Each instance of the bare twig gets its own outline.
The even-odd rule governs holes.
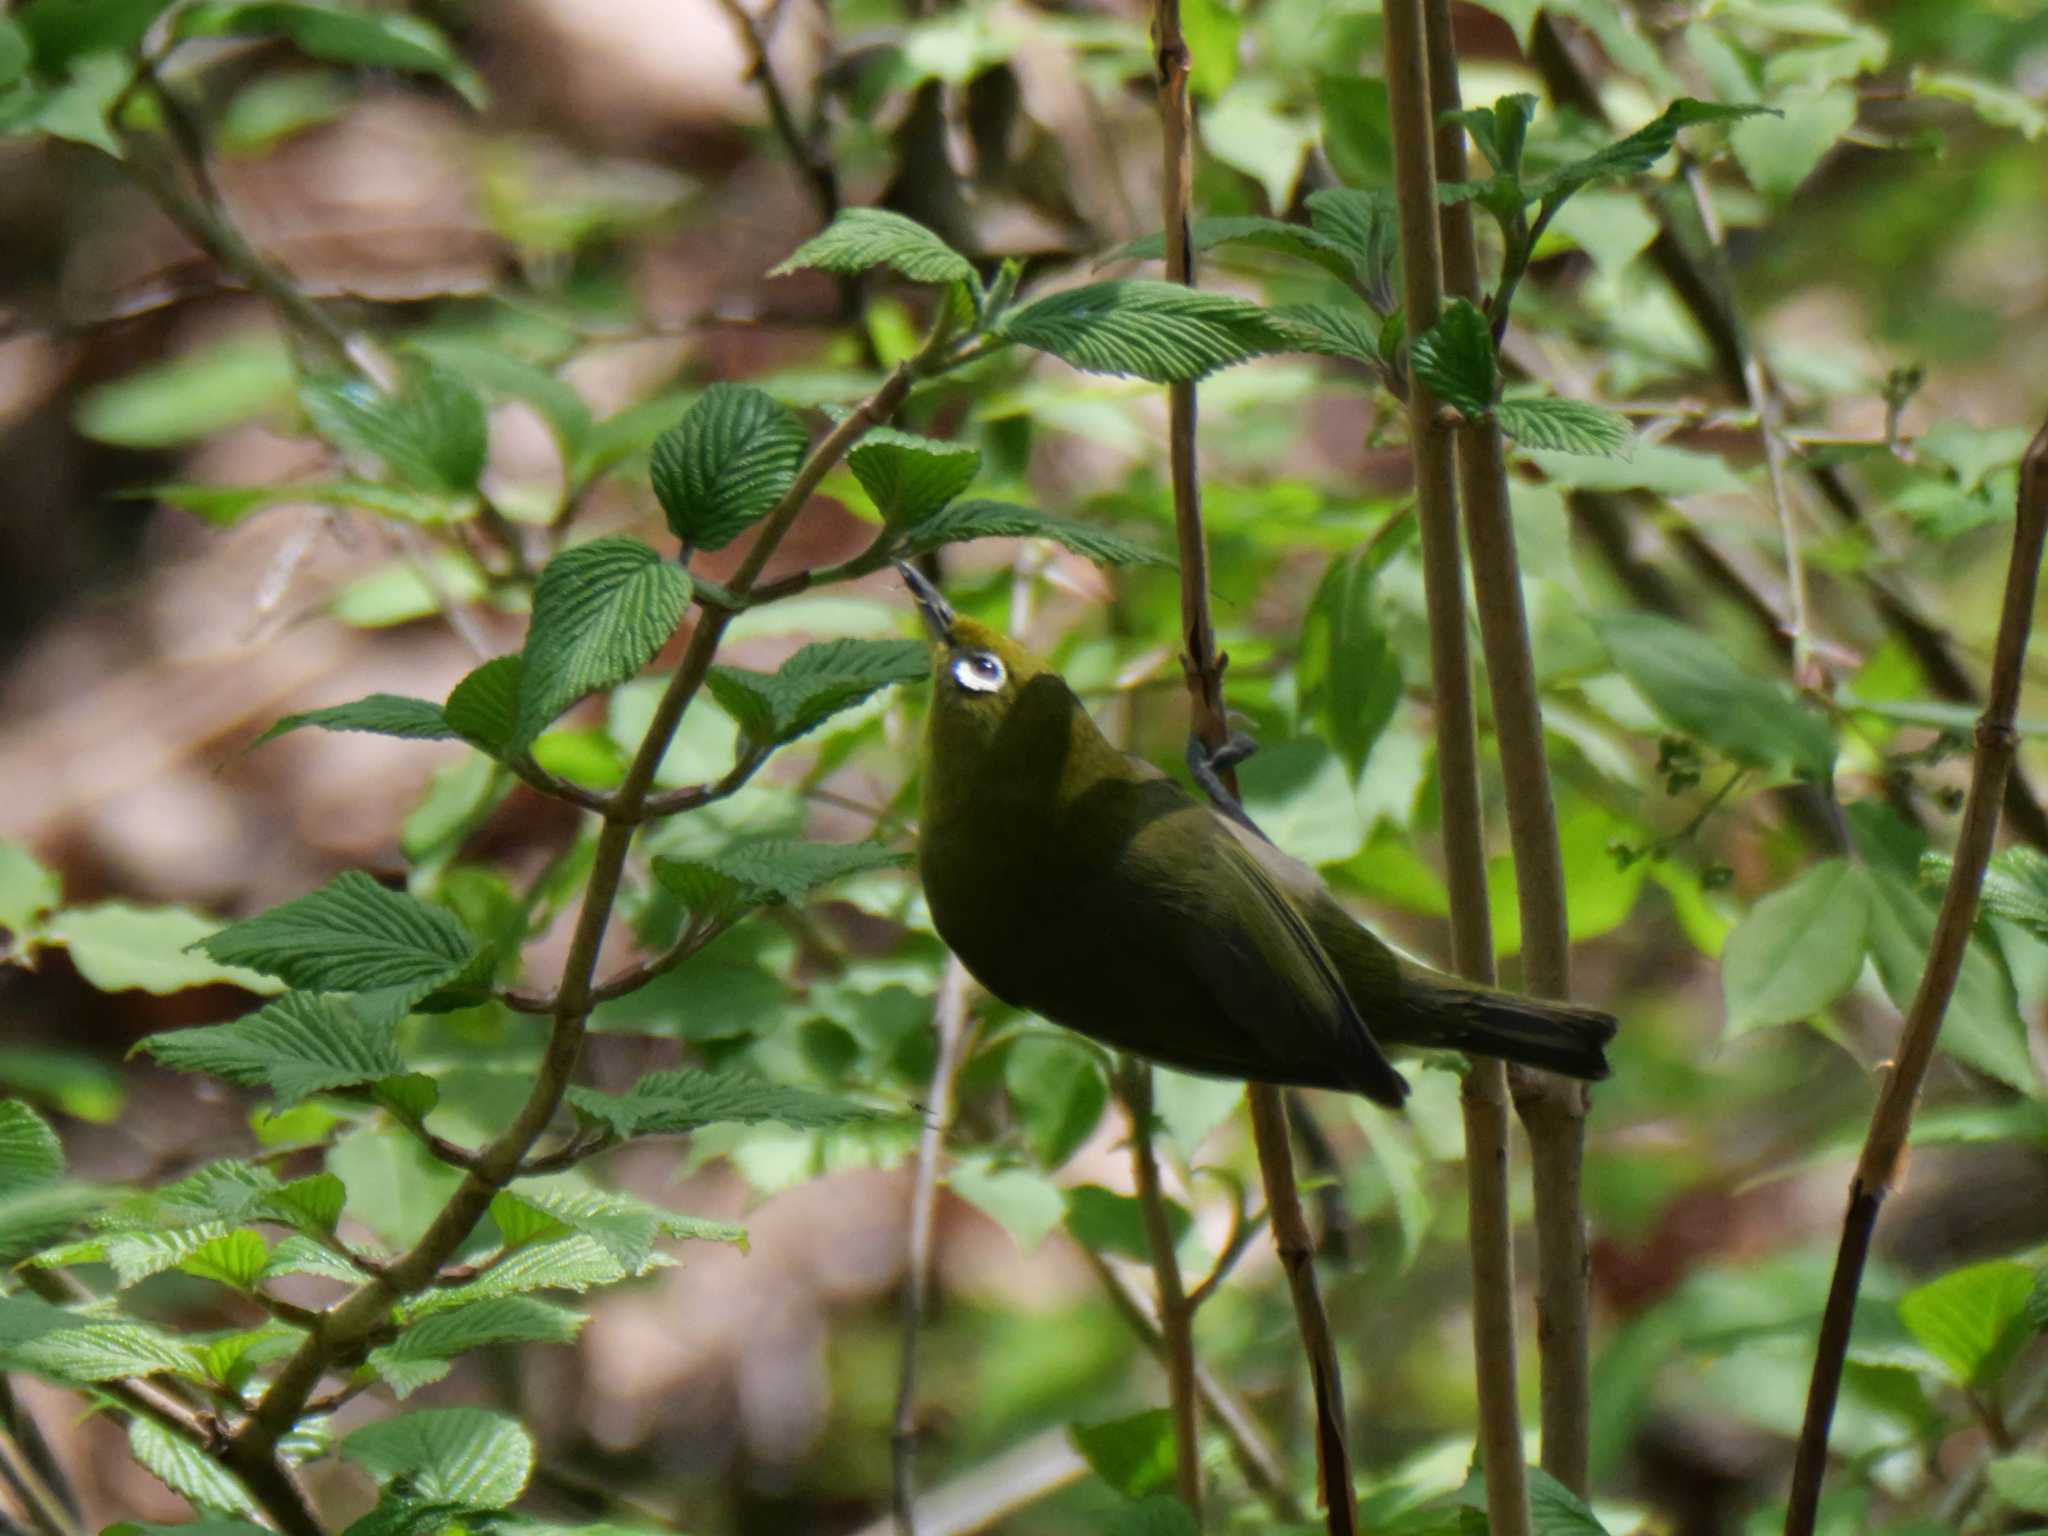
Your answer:
[[[1785,1530],[1787,1536],[1811,1536],[1815,1526],[1831,1421],[1846,1357],[1855,1302],[1883,1199],[1899,1178],[1911,1120],[1943,1018],[1967,952],[1983,880],[1997,830],[1998,806],[2019,740],[2014,728],[2048,522],[2048,423],[2042,424],[2022,459],[2014,535],[1987,704],[1976,730],[1972,776],[1952,865],[1925,970],[1909,1010],[1891,1071],[1884,1081],[1851,1186],[1836,1265],[1817,1344],[1817,1354],[1798,1447]]]
[[[748,77],[759,85],[776,134],[789,157],[803,177],[818,208],[821,223],[830,224],[842,207],[836,167],[817,130],[800,128],[769,58],[767,43],[756,20],[740,0],[718,0],[721,8],[732,22],[749,56]]]
[[[1135,1186],[1157,1294],[1157,1315],[1169,1385],[1169,1399],[1174,1435],[1177,1493],[1200,1523],[1202,1500],[1196,1363],[1192,1335],[1193,1313],[1181,1274],[1153,1143],[1154,1125],[1151,1067],[1136,1058],[1124,1057],[1116,1074],[1116,1090],[1131,1121]]]
[[[1044,1432],[924,1495],[917,1502],[915,1514],[920,1536],[972,1536],[1087,1475],[1088,1466],[1063,1427]],[[859,1529],[853,1536],[895,1536],[894,1516],[889,1514]]]
[[[1251,1490],[1264,1500],[1274,1519],[1285,1524],[1300,1524],[1308,1518],[1289,1485],[1286,1469],[1274,1447],[1268,1442],[1247,1405],[1209,1369],[1197,1361],[1194,1378],[1202,1403],[1229,1443],[1235,1462]],[[1163,1354],[1165,1343],[1158,1319],[1140,1288],[1095,1250],[1081,1250],[1119,1310],[1155,1354]]]
[[[893,1508],[898,1536],[917,1536],[915,1517],[916,1390],[918,1345],[932,1277],[933,1243],[944,1135],[951,1118],[954,1087],[960,1066],[969,1054],[968,975],[957,959],[949,958],[937,993],[934,1016],[937,1050],[919,1143],[909,1210],[899,1378],[893,1433]]]
[[[1453,958],[1458,973],[1486,984],[1494,978],[1464,588],[1451,441],[1436,397],[1411,367],[1408,404],[1429,629],[1446,867],[1451,901]],[[1474,1338],[1478,1354],[1482,1449],[1490,1526],[1497,1536],[1526,1536],[1530,1520],[1515,1378],[1512,1269],[1507,1182],[1506,1091],[1499,1067],[1480,1061],[1468,1073],[1463,1094],[1474,1274]],[[1428,31],[1423,0],[1389,0],[1384,9],[1385,70],[1390,98],[1407,334],[1418,337],[1436,322],[1443,304],[1443,280]]]
[[[0,1423],[0,1478],[14,1494],[24,1512],[43,1536],[84,1536],[83,1530],[73,1513],[45,1480],[25,1449],[5,1425]]]
[[[1589,1263],[1581,1184],[1587,1094],[1582,1085],[1553,1075],[1480,1063],[1466,1081],[1468,1159],[1473,1165],[1472,1240],[1483,1418],[1487,1425],[1488,1462],[1520,1443],[1512,1311],[1514,1286],[1511,1255],[1493,1249],[1508,1242],[1505,1125],[1492,1123],[1495,1104],[1504,1117],[1507,1082],[1532,1143],[1535,1188],[1543,1465],[1582,1497],[1586,1493],[1590,1455]],[[1491,417],[1459,428],[1456,449],[1479,621],[1500,755],[1521,925],[1523,983],[1532,993],[1560,999],[1569,996],[1569,954],[1565,879],[1519,570],[1501,431]],[[1448,0],[1427,0],[1431,103],[1437,122],[1437,175],[1459,182],[1467,177],[1463,127],[1443,117],[1462,105]],[[1459,203],[1441,209],[1447,291],[1476,303],[1482,290],[1470,203]],[[1499,1181],[1484,1207],[1476,1197],[1482,1157],[1500,1160]],[[1510,320],[1504,302],[1492,317],[1497,334]]]

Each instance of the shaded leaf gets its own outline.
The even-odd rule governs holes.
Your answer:
[[[199,1510],[254,1515],[259,1511],[247,1491],[215,1458],[146,1417],[136,1414],[128,1424],[128,1442],[136,1461]],[[194,1531],[197,1527],[183,1526],[180,1531]]]
[[[808,441],[808,432],[791,412],[760,390],[724,383],[711,386],[654,445],[650,465],[653,486],[674,535],[692,548],[719,550],[765,515],[791,486]]]
[[[648,1074],[624,1094],[609,1094],[586,1088],[571,1088],[567,1094],[574,1107],[621,1139],[647,1135],[685,1134],[711,1124],[777,1122],[795,1129],[826,1128],[876,1118],[876,1111],[849,1101],[732,1072],[685,1070]]]
[[[966,489],[980,468],[980,454],[972,446],[926,438],[885,428],[873,428],[848,455],[847,464],[884,519],[891,524],[914,523],[940,509]]]
[[[639,672],[674,633],[690,600],[691,584],[686,573],[639,540],[608,536],[568,549],[548,562],[536,585],[531,626],[522,655],[515,745],[524,748],[575,701],[592,692],[619,684]]]
[[[1358,276],[1358,267],[1345,243],[1314,227],[1257,216],[1209,217],[1193,221],[1190,232],[1191,248],[1198,253],[1223,245],[1246,245],[1306,260],[1348,283]],[[1164,233],[1154,233],[1132,241],[1098,260],[1097,266],[1115,261],[1162,259],[1165,253]]]
[[[1370,364],[1380,361],[1379,335],[1381,322],[1359,304],[1311,303],[1277,306],[1272,313],[1288,327],[1294,338],[1293,350],[1349,358]]]
[[[63,1174],[65,1163],[61,1145],[53,1129],[31,1107],[15,1099],[0,1100],[0,1196],[11,1195],[52,1182]]]
[[[1821,1012],[1852,987],[1862,969],[1870,911],[1869,894],[1859,871],[1843,859],[1831,859],[1814,866],[1790,884],[1759,901],[1728,938],[1721,962],[1728,1034],[1804,1020]]]
[[[1358,274],[1369,290],[1379,295],[1387,289],[1398,262],[1398,221],[1391,192],[1350,188],[1327,188],[1311,193],[1305,201],[1312,227],[1346,251]]]
[[[487,94],[479,77],[462,60],[439,29],[415,16],[297,0],[216,0],[180,10],[175,31],[180,38],[281,36],[312,57],[371,68],[404,70],[440,78],[480,110]]]
[[[882,265],[915,282],[977,284],[974,266],[929,229],[904,216],[879,208],[854,208],[841,211],[829,227],[806,242],[768,274],[777,277],[808,268],[854,275]]]
[[[1391,720],[1402,695],[1403,681],[1399,659],[1379,618],[1376,585],[1377,565],[1369,554],[1336,557],[1326,571],[1304,619],[1299,675],[1302,706],[1322,722],[1325,734],[1355,778],[1361,773],[1374,745]]]
[[[402,387],[395,396],[356,376],[307,379],[299,388],[301,404],[318,430],[339,446],[377,458],[401,478],[427,490],[460,495],[474,491],[483,468],[488,442],[483,404],[462,380],[429,362],[408,366]]]
[[[458,734],[450,725],[440,706],[421,699],[381,693],[343,704],[283,716],[251,744],[251,749],[308,725],[331,731],[361,732],[417,740],[447,739]]]
[[[520,696],[524,666],[523,658],[517,654],[494,658],[471,671],[454,688],[442,710],[448,726],[456,734],[491,756],[501,757],[511,752],[518,726]]]
[[[1726,105],[1682,97],[1671,103],[1659,117],[1633,133],[1556,170],[1536,189],[1547,205],[1555,206],[1590,181],[1627,177],[1644,171],[1671,149],[1681,129],[1698,124],[1733,121],[1759,115],[1780,116],[1774,110],[1757,105]]]
[[[1095,527],[1051,516],[1014,503],[980,499],[955,502],[907,530],[895,553],[906,560],[951,544],[989,537],[1031,537],[1048,539],[1100,565],[1170,567],[1172,559],[1134,542]]]
[[[1490,326],[1484,315],[1468,301],[1459,298],[1448,303],[1436,323],[1414,340],[1410,351],[1413,370],[1437,397],[1469,419],[1478,419],[1492,409],[1496,380],[1496,367]]]
[[[2026,1265],[2007,1259],[1957,1269],[1908,1292],[1897,1301],[1899,1318],[1916,1341],[1942,1364],[1953,1384],[1970,1388],[1987,1388],[1996,1382],[2032,1333],[2026,1310],[2034,1285],[2034,1274]]]
[[[1094,1472],[1126,1498],[1139,1499],[1172,1485],[1177,1472],[1171,1410],[1153,1409],[1118,1419],[1093,1424],[1075,1423],[1068,1426],[1069,1437]]]
[[[309,1096],[401,1074],[407,1069],[393,1046],[390,1020],[374,1023],[364,1020],[343,1000],[295,990],[241,1019],[224,1024],[162,1033],[145,1038],[137,1047],[173,1069],[213,1073],[245,1087],[269,1088],[276,1096],[277,1108],[288,1108]]]
[[[930,650],[918,641],[842,639],[811,644],[800,649],[771,674],[721,664],[710,668],[705,685],[751,741],[764,747],[800,738],[835,713],[859,703],[883,687],[924,679],[930,672]]]
[[[1067,1231],[1086,1248],[1148,1263],[1151,1257],[1140,1201],[1133,1197],[1118,1194],[1096,1185],[1083,1185],[1065,1190]],[[1168,1198],[1165,1202],[1169,1231],[1177,1246],[1193,1225],[1189,1210]]]
[[[2039,1087],[2016,998],[2004,972],[1975,938],[1969,940],[1938,1038],[1943,1049],[1977,1069],[2032,1094]],[[1910,1009],[1924,973],[1937,921],[1936,910],[1914,884],[1890,869],[1872,865],[1863,871],[1871,893],[1870,953],[1887,994],[1902,1014]]]
[[[1271,313],[1244,300],[1164,282],[1127,280],[1093,284],[1058,292],[1004,314],[989,331],[993,339],[1024,344],[1049,353],[1083,371],[1137,377],[1160,383],[1191,380],[1258,355],[1289,349],[1293,333]]]
[[[1492,408],[1502,430],[1523,447],[1581,454],[1627,458],[1635,435],[1628,419],[1619,413],[1583,402],[1553,398],[1502,400]]]
[[[482,1507],[504,1506],[520,1496],[533,1469],[534,1443],[515,1419],[476,1408],[458,1407],[415,1412],[368,1423],[341,1442],[341,1455],[367,1470],[382,1486],[404,1478],[408,1494],[423,1501],[464,1503]]]

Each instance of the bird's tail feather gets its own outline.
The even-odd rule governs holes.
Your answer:
[[[1445,984],[1430,987],[1414,1000],[1397,1038],[1404,1044],[1466,1051],[1585,1080],[1600,1080],[1609,1074],[1604,1048],[1616,1031],[1616,1020],[1610,1015],[1590,1008],[1472,987]]]

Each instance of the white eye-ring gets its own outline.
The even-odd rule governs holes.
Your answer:
[[[989,693],[998,690],[1003,684],[1005,677],[1004,667],[996,655],[986,652],[964,654],[953,661],[951,669],[955,681],[963,688],[975,693]]]

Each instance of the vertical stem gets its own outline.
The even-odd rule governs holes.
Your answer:
[[[1202,1502],[1196,1362],[1192,1337],[1192,1315],[1180,1270],[1152,1138],[1154,1129],[1152,1072],[1147,1063],[1127,1057],[1120,1063],[1116,1087],[1131,1121],[1134,1177],[1158,1299],[1158,1320],[1169,1381],[1169,1397],[1174,1433],[1177,1492],[1200,1526]]]
[[[1350,1536],[1356,1529],[1356,1511],[1345,1432],[1343,1395],[1335,1348],[1313,1270],[1313,1251],[1295,1177],[1285,1110],[1278,1088],[1251,1082],[1247,1095],[1276,1244],[1286,1272],[1314,1388],[1320,1486],[1329,1536]],[[1184,672],[1189,690],[1192,733],[1213,750],[1229,737],[1221,687],[1226,658],[1217,651],[1209,610],[1207,553],[1200,506],[1196,456],[1196,395],[1192,382],[1169,386],[1169,452],[1181,585]],[[1191,59],[1181,27],[1178,0],[1155,0],[1153,27],[1164,142],[1163,207],[1167,274],[1172,280],[1194,283],[1189,221],[1192,172],[1192,111],[1189,83]],[[1235,794],[1235,775],[1225,772],[1222,781]]]
[[[1493,980],[1489,905],[1452,444],[1438,401],[1412,369],[1409,382],[1410,427],[1429,625],[1446,869],[1450,892],[1454,965],[1461,975],[1486,984]],[[1481,1446],[1491,1528],[1496,1536],[1528,1536],[1530,1518],[1516,1379],[1504,1075],[1498,1063],[1479,1061],[1470,1069],[1464,1089]],[[1420,335],[1439,318],[1443,291],[1430,68],[1423,0],[1386,0],[1384,44],[1394,148],[1406,322],[1409,337]]]
[[[1798,1447],[1785,1529],[1786,1536],[1811,1536],[1815,1526],[1830,1427],[1846,1357],[1856,1295],[1884,1198],[1899,1176],[1914,1109],[1967,950],[1998,821],[2000,804],[2019,740],[2014,728],[2048,522],[2048,423],[2042,424],[2022,459],[2014,536],[1986,708],[1976,727],[1972,775],[1953,862],[1922,979],[1913,999],[1891,1071],[1884,1082],[1851,1186],[1838,1257],[1816,1350],[1816,1359]]]
[[[967,998],[968,976],[958,959],[948,957],[933,1010],[937,1052],[921,1132],[909,1211],[899,1376],[892,1440],[893,1512],[898,1536],[916,1536],[915,1513],[916,1395],[917,1351],[932,1278],[933,1240],[944,1135],[951,1118],[954,1087],[968,1044]]]
[[[1564,999],[1570,990],[1566,887],[1515,542],[1502,435],[1490,417],[1458,428],[1456,450],[1480,630],[1500,755],[1521,925],[1523,984],[1536,995]],[[1590,1456],[1590,1264],[1582,1195],[1584,1134],[1588,1097],[1583,1084],[1518,1067],[1507,1075],[1531,1145],[1537,1245],[1537,1292],[1543,1467],[1582,1498],[1588,1491]],[[1464,129],[1441,118],[1462,103],[1449,0],[1426,0],[1431,102],[1437,116],[1436,171],[1443,180],[1464,180],[1467,174]],[[1440,210],[1447,292],[1479,305],[1482,293],[1471,205],[1462,202]]]

